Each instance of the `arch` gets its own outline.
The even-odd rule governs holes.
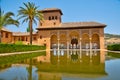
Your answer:
[[[57,48],[57,36],[56,35],[52,35],[51,38],[51,48]]]
[[[62,48],[62,49],[67,47],[67,36],[65,34],[61,34],[60,37],[60,48]]]
[[[72,33],[71,31],[69,35],[71,39],[75,38],[79,38],[79,33],[76,31],[72,31]]]
[[[89,35],[90,34],[84,33],[82,36],[82,48],[87,49],[85,48],[90,48],[89,42],[90,44]]]
[[[95,50],[95,48],[99,49],[100,47],[100,42],[99,44],[100,39],[99,41],[99,35],[97,34],[93,34],[92,37],[92,45]]]
[[[78,32],[76,31],[72,31],[72,33],[71,31],[69,35],[71,42],[70,43],[72,44],[68,45],[71,47],[69,48],[78,48],[79,46],[78,41],[79,43],[79,36],[80,36]]]

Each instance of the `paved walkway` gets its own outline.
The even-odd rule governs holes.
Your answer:
[[[42,52],[47,50],[38,50],[36,51],[30,51],[22,52],[18,52],[8,53],[4,53],[0,54],[0,56],[5,56],[18,54],[25,54],[35,52]],[[116,53],[120,53],[120,51],[116,51],[104,50],[104,51]]]
[[[116,53],[120,53],[120,51],[113,51],[107,50],[105,51]]]
[[[36,51],[30,51],[22,52],[18,52],[8,53],[4,53],[0,54],[0,56],[5,56],[18,54],[26,54],[34,52],[42,52],[47,50],[38,50]]]

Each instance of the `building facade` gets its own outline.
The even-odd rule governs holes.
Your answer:
[[[50,8],[46,9],[40,11],[43,13],[44,17],[44,21],[40,21],[39,26],[37,29],[38,31],[38,43],[41,45],[46,45],[47,47],[47,49],[51,49],[55,48],[60,49],[87,49],[85,48],[90,49],[96,48],[99,49],[104,49],[104,29],[106,25],[104,24],[103,24],[96,22],[74,22],[62,23],[61,21],[61,17],[63,14],[61,10],[56,8]]]
[[[104,29],[106,25],[96,22],[72,22],[62,23],[62,16],[63,14],[61,10],[56,8],[46,8],[46,9],[39,11],[43,13],[44,20],[39,22],[39,25],[37,29],[37,32],[33,34],[33,44],[41,45],[45,45],[47,48],[48,49],[104,49]],[[11,42],[14,43],[19,40],[22,41],[23,41],[27,44],[29,44],[29,34],[27,33],[10,33],[12,34],[12,38]],[[4,43],[4,40],[3,41]]]

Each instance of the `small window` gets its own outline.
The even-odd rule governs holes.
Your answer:
[[[49,20],[51,20],[51,17],[49,15]]]
[[[37,40],[37,38],[35,37],[32,39]]]
[[[40,39],[42,39],[42,36],[40,36]]]
[[[54,24],[55,25],[56,25],[55,21]]]
[[[14,38],[14,42],[16,40],[15,36]]]
[[[20,37],[18,39],[20,42]]]
[[[54,16],[52,16],[52,20],[54,20]]]
[[[26,36],[26,40],[27,42],[27,38]]]
[[[5,37],[8,38],[8,33],[6,33]]]
[[[57,20],[57,16],[55,16],[56,21]]]

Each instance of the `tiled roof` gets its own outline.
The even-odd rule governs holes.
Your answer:
[[[10,32],[12,32],[7,29],[3,27],[1,30],[3,31]]]
[[[46,8],[42,10],[39,10],[43,12],[55,11],[61,11],[59,12],[63,15],[62,11],[60,10],[62,9],[55,8]]]
[[[29,36],[31,34],[28,32],[13,32],[13,36]],[[34,35],[37,33],[35,32],[31,33]]]
[[[107,25],[96,22],[71,22],[67,23],[63,23],[59,26],[62,27],[86,27],[97,26],[95,27],[100,26],[105,26]]]
[[[45,10],[47,11],[52,10],[61,10],[57,8],[46,8],[42,10],[46,11]]]
[[[49,25],[48,27],[44,26],[36,29],[64,29],[67,28],[65,29],[72,28],[70,29],[81,28],[79,29],[84,28],[96,28],[103,27],[103,28],[107,25],[96,22],[70,22],[66,23],[62,23],[58,26],[50,27]]]

